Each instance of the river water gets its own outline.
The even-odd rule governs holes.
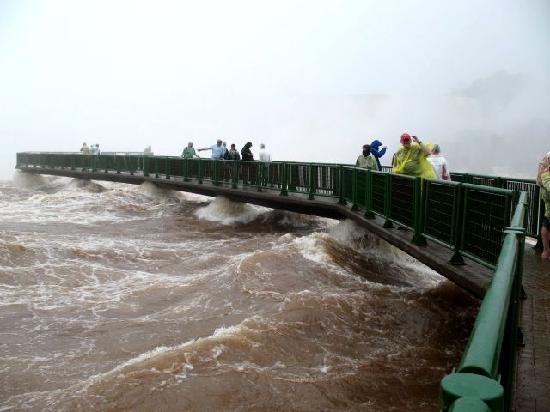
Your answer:
[[[340,222],[183,193],[161,190],[148,183],[141,186],[16,174],[13,181],[0,183],[0,410],[96,411],[271,410],[300,411],[337,410],[378,411],[437,411],[439,380],[457,364],[470,332],[478,303],[441,276],[347,220]]]

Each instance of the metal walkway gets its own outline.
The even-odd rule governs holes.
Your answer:
[[[147,181],[163,188],[190,192],[208,196],[217,196],[221,195],[235,201],[250,203],[272,208],[337,219],[350,219],[386,241],[392,245],[402,250],[472,294],[478,298],[482,298],[490,282],[493,269],[474,260],[464,257],[465,265],[454,265],[450,263],[453,255],[453,250],[438,242],[427,239],[425,245],[419,246],[413,242],[414,232],[401,226],[385,227],[386,220],[378,215],[367,219],[362,211],[354,211],[351,204],[345,205],[339,204],[337,199],[326,197],[310,199],[307,194],[291,193],[286,196],[281,196],[272,191],[258,191],[254,186],[235,189],[227,186],[219,186],[206,181],[199,185],[195,182],[189,182],[173,177],[169,180],[164,178],[146,177],[139,171],[132,175],[127,173],[105,173],[101,171],[64,170],[43,168],[36,169],[24,167],[20,170],[30,173],[53,175],[101,181],[110,181],[138,185]]]
[[[535,252],[531,245],[525,247],[523,282],[524,288],[527,294],[527,299],[523,302],[521,322],[525,346],[520,350],[517,369],[515,406],[514,411],[519,412],[550,412],[550,260],[544,260]]]

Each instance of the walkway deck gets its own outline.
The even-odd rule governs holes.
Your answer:
[[[141,184],[146,181],[152,182],[161,187],[190,192],[210,196],[223,195],[233,200],[245,202],[273,208],[338,219],[349,218],[394,246],[404,251],[429,267],[479,298],[483,297],[491,279],[492,270],[487,267],[472,260],[465,258],[466,265],[457,266],[449,263],[453,253],[448,247],[435,241],[428,240],[426,246],[418,246],[412,243],[413,232],[409,230],[389,229],[383,227],[384,221],[380,216],[373,220],[364,218],[364,211],[352,211],[349,205],[340,205],[336,199],[328,197],[318,197],[314,200],[309,200],[307,194],[292,193],[287,196],[280,196],[278,190],[268,190],[260,192],[254,187],[242,187],[238,189],[232,189],[228,186],[216,185],[206,181],[202,185],[195,182],[187,182],[180,178],[172,177],[168,180],[164,178],[145,177],[141,174],[113,173],[95,172],[78,170],[22,167],[22,171],[39,174],[64,176],[85,179],[102,180],[133,184]]]
[[[541,259],[535,252],[531,245],[526,245],[524,260],[524,277],[523,284],[528,297],[523,303],[521,324],[523,330],[525,347],[521,350],[519,355],[516,382],[516,395],[514,412],[550,412],[550,261]]]

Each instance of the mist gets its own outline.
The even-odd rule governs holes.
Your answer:
[[[197,147],[210,146],[218,137],[239,147],[252,140],[256,154],[260,141],[266,144],[275,160],[291,160],[354,163],[362,145],[376,139],[383,141],[389,152],[382,160],[387,165],[399,145],[399,135],[406,131],[441,146],[452,170],[533,178],[538,159],[550,150],[550,116],[550,2],[545,0],[465,2],[412,1],[367,1],[191,2],[100,1],[88,2],[53,1],[45,3],[0,0],[0,138],[4,149],[0,155],[0,179],[11,179],[17,151],[78,151],[83,141],[100,144],[102,151],[141,151],[150,144],[156,155],[178,155],[189,140]]]

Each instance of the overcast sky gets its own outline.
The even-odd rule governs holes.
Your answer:
[[[378,137],[393,151],[398,147],[399,136],[404,130],[440,144],[453,169],[526,176],[534,174],[537,160],[550,149],[550,0],[516,0],[284,1],[77,1],[46,1],[0,0],[0,137],[3,149],[0,155],[0,178],[11,178],[17,150],[78,151],[82,142],[99,143],[104,151],[140,151],[149,144],[156,154],[179,154],[189,139],[198,147],[212,145],[218,136],[240,147],[247,141],[267,143],[275,159],[354,163],[362,145]]]

